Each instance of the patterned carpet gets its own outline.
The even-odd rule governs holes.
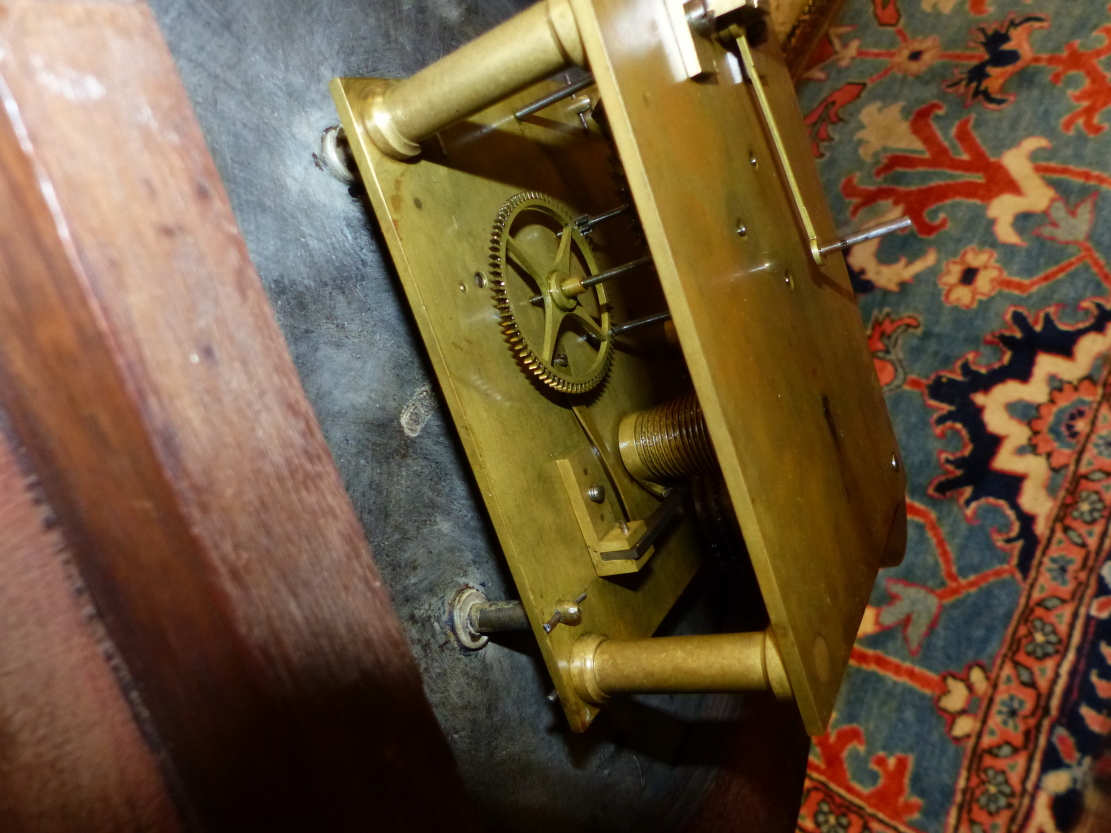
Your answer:
[[[1019,0],[849,0],[810,63],[799,93],[834,213],[845,224],[907,214],[915,231],[855,247],[847,257],[909,474],[910,544],[903,566],[880,574],[830,731],[814,743],[799,828],[810,833],[881,831],[1067,831],[1076,824],[1090,762],[1111,730],[1111,572],[1107,536],[1111,502],[1111,382],[1105,357],[1111,344],[1111,14],[1106,2],[1023,2]]]

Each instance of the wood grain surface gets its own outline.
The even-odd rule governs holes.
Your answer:
[[[472,821],[452,759],[423,695],[419,676],[251,263],[171,60],[145,2],[23,2],[0,3],[0,90],[8,116],[0,120],[0,400],[25,446],[99,611],[128,668],[206,830],[420,830],[450,822],[467,830]]]
[[[737,723],[719,774],[693,813],[683,833],[786,833],[795,830],[800,804],[809,748],[809,740],[794,704],[775,702],[768,697],[749,704],[749,708]]]
[[[0,430],[0,716],[0,827],[7,833],[105,833],[129,830],[174,833],[183,829],[162,778],[156,757],[142,736],[112,665],[112,647],[106,640],[50,513],[24,478],[5,436]]]

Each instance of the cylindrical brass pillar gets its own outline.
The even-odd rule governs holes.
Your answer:
[[[382,153],[403,160],[418,155],[420,142],[504,98],[570,65],[585,63],[585,54],[569,0],[542,0],[484,35],[472,41],[409,78],[391,87],[373,106],[364,126]]]
[[[652,408],[625,416],[619,426],[619,442],[621,458],[630,474],[642,480],[660,482],[697,475],[713,475],[720,470],[701,408],[694,391]]]
[[[779,699],[792,700],[791,690],[772,631],[761,632],[655,638],[629,641],[611,640],[595,635],[585,635],[577,641],[572,654],[571,673],[576,692],[587,702],[602,704],[612,695],[620,693],[711,692],[758,690],[771,690]]]

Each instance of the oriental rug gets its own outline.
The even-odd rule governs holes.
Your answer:
[[[812,144],[836,217],[847,225],[907,215],[913,231],[853,247],[846,256],[909,476],[909,547],[903,566],[881,573],[865,616],[830,731],[814,742],[798,827],[807,833],[1068,831],[1076,825],[1085,779],[1111,728],[1111,570],[1108,535],[1111,501],[1111,388],[1107,359],[1111,336],[1111,11],[1105,1],[1056,3],[1016,0],[848,0],[805,68],[799,90]]]

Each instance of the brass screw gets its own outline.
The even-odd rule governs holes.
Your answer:
[[[595,484],[590,486],[587,491],[587,495],[590,500],[597,504],[604,503],[606,491],[604,486],[600,484]]]

